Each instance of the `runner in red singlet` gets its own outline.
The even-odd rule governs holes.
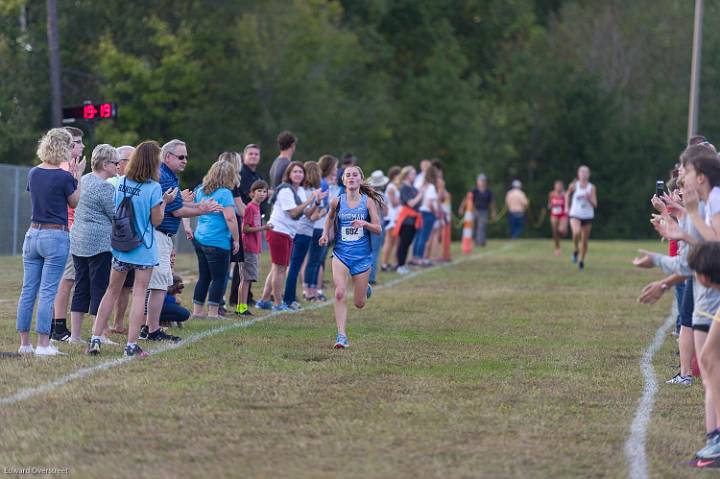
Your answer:
[[[555,246],[555,255],[560,256],[560,239],[567,234],[568,224],[568,217],[566,205],[564,185],[562,181],[556,179],[553,189],[548,196],[548,208],[550,212],[550,220],[553,239]]]

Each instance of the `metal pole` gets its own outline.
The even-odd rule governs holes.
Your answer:
[[[51,127],[58,127],[62,126],[62,108],[61,85],[61,71],[57,11],[57,7],[56,0],[47,0],[47,37],[48,43],[50,87],[51,87]]]
[[[13,214],[13,227],[12,250],[12,255],[18,255],[18,238],[19,216],[19,202],[21,193],[20,190],[20,168],[15,166],[14,191]]]
[[[701,53],[702,43],[703,0],[696,0],[695,6],[694,29],[692,57],[690,93],[688,119],[688,129],[687,133],[688,139],[697,134],[698,118],[698,111],[700,80]]]

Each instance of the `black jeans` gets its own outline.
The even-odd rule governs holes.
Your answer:
[[[402,266],[405,265],[409,248],[415,236],[416,232],[414,224],[403,224],[400,229],[399,236],[397,251],[398,266]]]
[[[160,322],[182,322],[187,320],[190,316],[190,311],[187,309],[176,303],[171,303],[165,302],[163,305],[160,317]]]
[[[204,305],[206,298],[209,305],[219,305],[222,299],[224,292],[225,282],[228,272],[230,257],[230,250],[209,246],[205,246],[193,239],[193,243],[198,260],[198,268],[199,276],[195,288],[193,298],[193,303]]]
[[[96,316],[100,302],[108,287],[111,267],[112,256],[112,252],[104,252],[90,257],[81,257],[73,255],[73,261],[76,275],[74,292],[71,305],[71,312],[76,312],[89,313]]]

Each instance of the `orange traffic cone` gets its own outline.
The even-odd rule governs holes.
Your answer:
[[[465,199],[465,210],[463,220],[462,240],[461,245],[463,255],[464,254],[470,254],[473,249],[473,237],[474,209],[472,192],[468,192]]]

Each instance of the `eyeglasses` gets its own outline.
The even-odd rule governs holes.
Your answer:
[[[174,156],[180,160],[187,160],[189,159],[188,155],[177,155],[171,152],[167,152],[170,154],[173,156]]]
[[[72,140],[72,143],[75,144],[79,145],[83,145],[83,144],[82,140]]]

